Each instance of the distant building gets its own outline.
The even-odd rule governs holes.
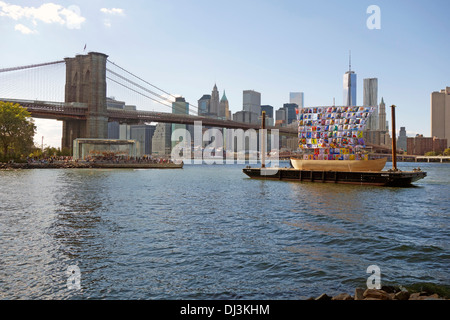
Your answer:
[[[198,112],[199,116],[208,114],[209,112],[210,107],[211,95],[203,95],[198,101]]]
[[[265,105],[261,106],[261,115],[263,110],[264,111],[266,112],[266,126],[274,126],[275,122],[273,114],[273,106],[268,105]]]
[[[131,125],[130,128],[130,132],[131,140],[134,140],[140,143],[138,145],[141,150],[138,150],[140,155],[152,155],[152,139],[157,126],[154,125]]]
[[[350,71],[345,73],[344,78],[344,98],[343,105],[346,106],[356,106],[356,87],[357,77],[355,73],[356,72]]]
[[[225,93],[225,90],[220,101],[219,106],[218,117],[223,119],[227,119],[229,120],[231,119],[229,107],[229,103]]]
[[[172,130],[172,125],[169,123],[157,123],[154,134],[152,138],[152,156],[167,156],[171,154],[172,146],[171,138]]]
[[[386,119],[386,112],[384,99],[382,97],[379,110],[379,117],[378,122],[379,122],[378,126],[378,130],[383,131],[389,131],[388,126]]]
[[[185,115],[189,115],[189,103],[185,101],[185,98],[181,97],[177,97],[175,101],[175,102],[172,103],[172,113],[175,114]],[[183,129],[186,130],[187,128],[185,124],[172,124],[172,134],[175,130],[179,129]],[[173,141],[172,143],[172,147],[176,145],[178,143],[177,141]]]
[[[244,91],[243,92],[243,111],[247,111],[255,114],[259,117],[261,109],[261,93],[257,92],[253,90],[246,90]]]
[[[273,106],[269,105],[262,105],[261,108],[261,112],[264,111],[266,112],[266,117],[272,118],[273,120],[273,108],[274,110]]]
[[[368,121],[367,128],[369,130],[376,130],[379,128],[378,121],[379,117],[378,116],[378,78],[368,78],[363,80],[363,106],[368,107],[374,107],[375,111],[371,115]]]
[[[343,105],[346,106],[356,106],[357,104],[357,76],[355,72],[351,70],[351,54],[349,57],[349,71],[348,71],[344,74],[343,81]]]
[[[414,138],[410,137],[407,138],[407,149],[409,155],[423,155],[428,152],[432,152],[433,151],[437,153],[442,153],[447,147],[447,143],[448,143],[447,139],[440,139],[436,137],[423,137],[423,135],[418,135]]]
[[[450,87],[446,87],[446,89],[444,89],[439,92],[433,92],[431,95],[431,135],[438,138],[442,139],[446,139],[448,144],[450,141]],[[449,146],[447,143],[447,149]]]
[[[286,116],[286,124],[288,125],[294,122],[296,122],[297,116],[296,110],[298,109],[298,105],[294,103],[290,103],[288,104],[284,104],[283,107],[286,111],[285,118]]]
[[[120,126],[119,122],[108,122],[108,139],[119,139],[120,137]],[[125,107],[125,103],[126,102],[114,100],[116,99],[112,97],[108,97],[106,98],[107,108],[110,109],[119,109],[123,110]]]
[[[259,115],[255,113],[247,111],[239,111],[233,114],[233,121],[248,123],[257,123],[259,118]]]
[[[399,135],[397,141],[397,147],[398,149],[402,149],[403,151],[407,151],[407,138],[406,131],[405,127],[401,127],[400,130]]]
[[[280,109],[276,110],[276,118],[275,125],[278,126],[284,126],[287,124],[287,120],[286,109],[284,108],[278,108]]]
[[[293,104],[297,104],[299,108],[303,108],[304,106],[304,93],[302,92],[290,92],[290,101],[289,103]]]
[[[209,114],[213,116],[217,116],[219,111],[219,92],[217,88],[217,85],[215,84],[212,91],[211,96],[210,107]]]

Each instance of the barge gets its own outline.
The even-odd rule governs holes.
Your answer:
[[[393,169],[383,171],[387,158],[373,160],[369,160],[369,155],[361,153],[364,142],[362,138],[362,131],[373,109],[353,107],[329,108],[324,108],[308,108],[302,109],[302,114],[298,116],[299,130],[299,144],[301,149],[314,152],[305,152],[303,157],[291,158],[291,168],[266,168],[264,146],[263,147],[261,168],[246,167],[242,172],[251,178],[269,180],[284,180],[301,182],[306,181],[311,182],[400,187],[409,187],[415,182],[426,177],[427,173],[418,168],[407,172],[398,170],[396,158],[396,139],[392,139],[392,155]],[[392,132],[395,132],[395,106],[392,105]],[[265,112],[262,112],[262,127],[264,135],[265,123]],[[326,125],[331,123],[350,123],[346,128],[341,125]],[[337,136],[342,138],[334,138],[330,141],[327,137]],[[353,142],[357,146],[352,146],[349,142]],[[263,144],[266,138],[262,137]]]
[[[427,173],[417,169],[408,172],[391,170],[378,172],[354,172],[332,171],[318,171],[300,170],[292,168],[252,168],[248,167],[243,169],[244,173],[251,178],[266,180],[281,180],[301,182],[334,183],[344,184],[363,185],[401,187],[406,187],[410,186],[415,182],[426,177]]]

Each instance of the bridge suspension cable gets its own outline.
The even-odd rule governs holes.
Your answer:
[[[22,66],[7,68],[0,69],[0,73],[7,72],[22,70],[40,67],[57,64],[66,62],[64,60],[60,60],[60,61],[49,62],[45,63],[37,64]]]
[[[22,99],[29,100],[52,101],[56,102],[64,101],[65,85],[65,60],[59,60],[57,61],[27,65],[0,69],[0,98]]]
[[[163,105],[172,109],[172,104],[177,97],[174,95],[160,88],[145,80],[131,72],[123,68],[108,59],[107,62],[115,67],[145,84],[149,86],[162,92],[162,94],[156,93],[156,92],[145,87],[130,79],[126,76],[120,74],[114,71],[107,67],[107,72],[110,75],[107,75],[107,79],[122,87],[127,89],[141,96]],[[198,107],[188,103],[189,111],[193,112],[194,114],[198,114]],[[157,98],[151,98],[148,94],[152,95]],[[127,84],[122,83],[124,80]],[[141,92],[144,91],[145,93]]]
[[[152,100],[158,103],[162,104],[171,108],[173,106],[166,104],[162,101],[157,100],[140,92],[129,87],[124,84],[117,81],[107,76],[106,78],[111,81],[112,81],[117,84],[140,95],[147,98]]]

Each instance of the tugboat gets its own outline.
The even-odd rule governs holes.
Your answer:
[[[396,157],[396,141],[392,138],[392,156],[393,168],[387,171],[383,171],[388,158],[378,159],[369,159],[369,155],[365,150],[365,145],[363,137],[363,132],[370,115],[375,109],[370,107],[318,107],[316,108],[304,108],[300,112],[297,108],[298,132],[300,156],[294,157],[290,159],[293,168],[266,168],[263,154],[261,168],[246,168],[242,171],[251,178],[264,179],[337,183],[384,186],[409,186],[414,182],[426,177],[427,173],[418,169],[408,172],[398,171]],[[395,133],[395,106],[392,105],[392,129]],[[265,116],[263,112],[262,128],[264,129]]]

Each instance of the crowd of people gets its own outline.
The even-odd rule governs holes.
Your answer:
[[[171,160],[164,158],[156,158],[149,156],[145,155],[141,157],[118,156],[114,155],[103,155],[99,156],[87,156],[84,161],[88,162],[103,163],[118,163],[116,164],[123,163],[165,163],[172,162]],[[82,161],[81,159],[76,161]]]
[[[118,163],[116,164],[125,163],[172,163],[172,160],[166,158],[154,157],[146,155],[139,157],[130,157],[125,155],[105,154],[99,155],[89,155],[83,160],[76,159],[74,160],[72,156],[61,156],[39,157],[27,157],[27,163],[32,164],[42,164],[65,163],[73,162],[80,163],[86,162],[89,163]]]
[[[40,163],[44,164],[51,163],[60,162],[64,162],[66,163],[72,161],[72,157],[70,156],[52,156],[48,157],[27,157],[27,163]]]

